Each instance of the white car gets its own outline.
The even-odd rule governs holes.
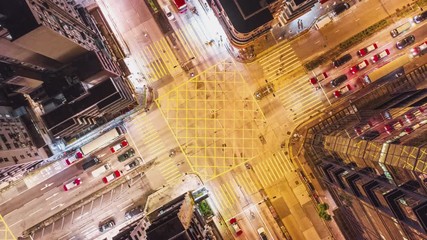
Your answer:
[[[65,191],[67,191],[75,187],[80,185],[82,182],[80,178],[77,178],[65,184],[64,185],[63,187]]]
[[[128,142],[125,140],[124,139],[121,143],[116,145],[112,147],[110,147],[110,151],[113,153],[114,153],[127,146],[128,146]]]
[[[106,184],[114,180],[115,179],[120,177],[121,175],[120,171],[117,170],[115,171],[102,179],[105,184]]]

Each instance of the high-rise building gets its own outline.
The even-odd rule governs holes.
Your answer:
[[[374,88],[339,111],[316,124],[309,129],[305,144],[305,157],[315,170],[316,175],[330,192],[339,208],[333,211],[334,217],[347,239],[427,239],[427,134],[427,92],[424,88],[427,77],[427,65],[423,65],[397,79],[394,72],[379,81],[386,80],[378,87]]]
[[[161,239],[178,239],[199,240],[204,239],[204,231],[205,223],[202,216],[196,211],[195,212],[194,202],[191,195],[191,192],[187,192],[170,201],[166,204],[148,214],[133,231],[131,234],[132,238],[136,240],[146,239],[150,240]]]
[[[222,0],[210,0],[208,2],[214,11],[232,45],[238,48],[243,49],[248,47],[252,44],[254,40],[267,33],[272,27],[272,26],[276,21],[279,14],[283,9],[284,1],[280,0],[266,0],[262,1],[256,0],[238,0],[234,1]]]
[[[20,157],[24,155],[26,162],[32,159],[34,163],[60,150],[54,142],[61,138],[68,140],[84,133],[104,123],[133,108],[136,104],[131,87],[122,77],[122,72],[113,55],[100,32],[95,21],[86,9],[71,0],[18,0],[14,1],[0,1],[0,89],[4,96],[4,100],[7,104],[0,105],[9,107],[10,116],[17,116],[25,120],[27,132],[35,147],[47,150],[48,154],[39,154],[39,158],[28,158],[26,154],[17,154],[18,164],[11,155],[9,162],[17,165],[7,167],[17,167],[25,160]],[[5,164],[0,164],[0,168]]]
[[[26,121],[30,121],[26,115],[24,108],[19,108],[15,110],[9,106],[0,106],[0,182],[6,182],[15,178],[23,174],[28,170],[32,168],[48,156],[49,151],[45,151],[43,139],[38,138],[37,134],[32,133],[37,129],[28,129],[32,127],[32,125]]]

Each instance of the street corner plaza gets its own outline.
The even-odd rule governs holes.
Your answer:
[[[246,83],[236,66],[231,60],[218,63],[185,82],[169,92],[159,97],[156,102],[193,170],[205,180],[209,180],[229,171],[236,167],[257,156],[262,148],[266,121],[264,116]]]

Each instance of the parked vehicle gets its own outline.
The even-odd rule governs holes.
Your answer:
[[[360,57],[366,56],[368,54],[378,48],[377,44],[375,43],[372,44],[364,48],[360,49],[357,53]]]
[[[125,128],[121,126],[118,126],[118,127],[111,129],[106,132],[102,131],[103,134],[92,140],[80,147],[81,151],[83,155],[88,156],[92,153],[102,148],[115,142],[115,140],[119,138],[120,136],[124,134],[125,130]]]
[[[115,226],[115,222],[114,219],[110,219],[105,222],[100,224],[99,229],[100,232],[105,232],[111,229]]]
[[[64,185],[63,187],[65,191],[67,191],[75,187],[79,186],[82,182],[80,178],[77,178],[65,184]]]
[[[118,161],[121,162],[122,162],[134,156],[135,154],[135,152],[133,148],[131,148],[122,154],[118,156]]]
[[[347,76],[344,74],[332,80],[330,83],[332,87],[336,87],[339,86],[339,85],[347,80]]]
[[[413,17],[413,21],[418,24],[419,23],[420,23],[426,19],[427,19],[427,11],[425,11],[420,14]]]
[[[93,173],[91,173],[93,177],[97,177],[109,170],[111,169],[111,165],[110,164],[106,164],[102,166],[93,171],[91,172]]]
[[[128,146],[128,142],[125,140],[122,141],[122,142],[112,147],[110,147],[110,151],[113,153],[114,153],[127,146]]]
[[[414,43],[415,41],[415,36],[413,35],[409,35],[402,39],[397,42],[396,45],[397,49],[401,50],[402,49]]]
[[[346,2],[341,2],[335,5],[333,10],[333,14],[336,16],[342,13],[346,10],[350,8],[350,5]]]
[[[390,31],[391,36],[394,38],[398,36],[404,32],[410,29],[411,25],[411,23],[409,22],[407,22]]]
[[[137,206],[133,208],[125,213],[125,216],[126,220],[129,220],[138,215],[142,213],[143,212],[143,208],[142,210],[141,206]]]
[[[125,165],[124,167],[126,171],[129,171],[138,166],[142,163],[142,159],[139,157],[138,157],[130,163]]]
[[[339,67],[343,65],[352,59],[352,56],[350,54],[346,54],[337,59],[332,63],[335,68]]]
[[[82,166],[83,170],[85,170],[89,169],[89,168],[94,166],[100,163],[101,162],[98,158],[94,158],[90,160],[85,162]]]

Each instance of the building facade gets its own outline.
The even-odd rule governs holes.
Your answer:
[[[113,53],[98,28],[98,24],[85,8],[69,0],[18,0],[14,1],[0,1],[0,91],[5,95],[5,101],[14,103],[3,105],[11,107],[10,116],[18,115],[26,124],[27,133],[35,146],[47,150],[47,154],[39,154],[36,158],[32,152],[30,158],[28,154],[7,155],[8,164],[0,163],[0,169],[5,165],[9,165],[4,170],[17,167],[25,160],[34,164],[39,163],[40,159],[46,158],[54,153],[62,153],[61,147],[56,143],[61,139],[67,141],[80,136],[94,128],[103,124],[128,111],[137,105],[131,85],[122,78],[123,73]],[[9,142],[9,132],[4,132],[5,139]],[[13,143],[2,143],[5,149]],[[13,171],[8,172],[13,175]]]
[[[254,47],[259,39],[267,34],[268,34],[272,27],[277,21],[279,14],[283,9],[284,4],[284,0],[265,0],[261,1],[257,0],[239,0],[235,1],[221,0],[209,0],[208,3],[213,10],[227,36],[230,47],[232,51],[239,51],[239,57],[250,59],[256,54]]]
[[[150,240],[165,239],[178,239],[199,240],[206,239],[204,231],[206,223],[201,215],[196,210],[195,212],[194,202],[191,195],[191,192],[187,192],[170,201],[159,208],[147,214],[147,215],[134,230],[131,234],[132,240],[137,240],[146,239]]]
[[[5,181],[5,183],[23,175],[29,170],[33,169],[37,165],[44,159],[48,157],[49,152],[43,147],[44,143],[42,139],[38,139],[35,134],[30,134],[34,129],[28,129],[27,126],[32,127],[25,122],[27,121],[26,116],[20,113],[21,108],[15,111],[9,106],[0,106],[0,184]],[[33,136],[36,137],[34,140]]]
[[[329,117],[310,128],[304,145],[306,158],[323,184],[330,192],[338,206],[333,212],[334,217],[347,239],[427,239],[427,150],[425,146],[427,142],[426,134],[427,130],[427,92],[423,87],[427,78],[427,64],[421,66],[396,79],[395,75],[386,76],[384,84],[376,88]]]

